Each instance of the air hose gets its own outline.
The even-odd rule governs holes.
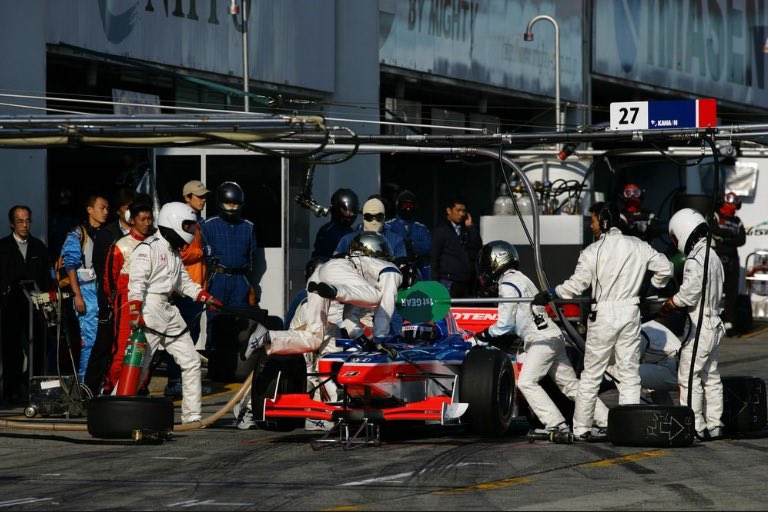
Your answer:
[[[248,377],[235,395],[223,406],[211,415],[198,422],[174,425],[174,432],[182,432],[194,430],[206,427],[212,424],[221,418],[231,410],[245,396],[246,392],[250,390],[253,377],[253,371]],[[0,420],[0,428],[26,430],[82,432],[87,431],[87,425],[83,424],[65,423],[44,423],[29,421]]]

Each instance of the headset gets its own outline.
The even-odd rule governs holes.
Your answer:
[[[613,216],[610,211],[608,207],[604,207],[599,211],[598,217],[600,229],[603,233],[607,233],[614,225],[614,221]]]

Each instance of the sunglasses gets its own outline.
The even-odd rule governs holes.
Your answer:
[[[641,195],[641,190],[639,189],[627,189],[623,191],[623,194],[625,198],[639,198]]]
[[[385,213],[370,214],[372,213],[364,213],[363,216],[364,220],[368,222],[376,221],[381,222],[383,221],[385,217]]]

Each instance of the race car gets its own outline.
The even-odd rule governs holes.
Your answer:
[[[393,336],[382,343],[382,350],[358,347],[355,341],[339,339],[337,343],[344,351],[324,355],[319,361],[318,374],[321,380],[332,379],[343,392],[343,401],[337,403],[325,402],[311,398],[306,389],[306,367],[302,357],[270,358],[263,370],[254,380],[252,394],[254,416],[265,428],[287,430],[302,425],[307,418],[354,424],[364,422],[380,424],[401,421],[420,421],[444,424],[468,423],[473,433],[485,436],[500,436],[508,431],[514,414],[515,394],[514,356],[492,347],[475,346],[467,340],[469,334],[459,329],[452,316],[440,321],[404,325],[400,335]]]

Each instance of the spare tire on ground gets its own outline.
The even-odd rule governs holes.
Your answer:
[[[134,430],[147,431],[164,435],[173,432],[174,416],[174,409],[173,402],[167,398],[161,397],[131,396],[104,396],[95,398],[88,404],[87,422],[88,432],[94,437],[108,439],[132,439]]]
[[[609,410],[608,427],[608,438],[614,445],[623,446],[664,448],[692,446],[694,439],[694,415],[691,408],[683,406],[637,405],[619,405]]]
[[[724,424],[724,432],[731,434],[744,434],[761,430],[766,426],[768,411],[766,407],[766,385],[764,380],[756,377],[731,376],[722,378],[724,406],[722,420]]]
[[[514,373],[510,359],[506,354],[495,348],[476,347],[471,350],[464,359],[460,369],[459,382],[459,392],[460,402],[469,404],[469,408],[462,418],[462,422],[468,419],[473,433],[484,436],[502,436],[509,430],[513,416],[515,389]]]
[[[264,418],[264,405],[265,399],[275,397],[277,387],[277,394],[297,394],[306,392],[307,386],[306,364],[302,355],[289,355],[281,356],[269,356],[261,372],[253,377],[251,398],[252,402],[252,414],[258,428],[277,431],[288,431],[304,426],[304,418]]]

